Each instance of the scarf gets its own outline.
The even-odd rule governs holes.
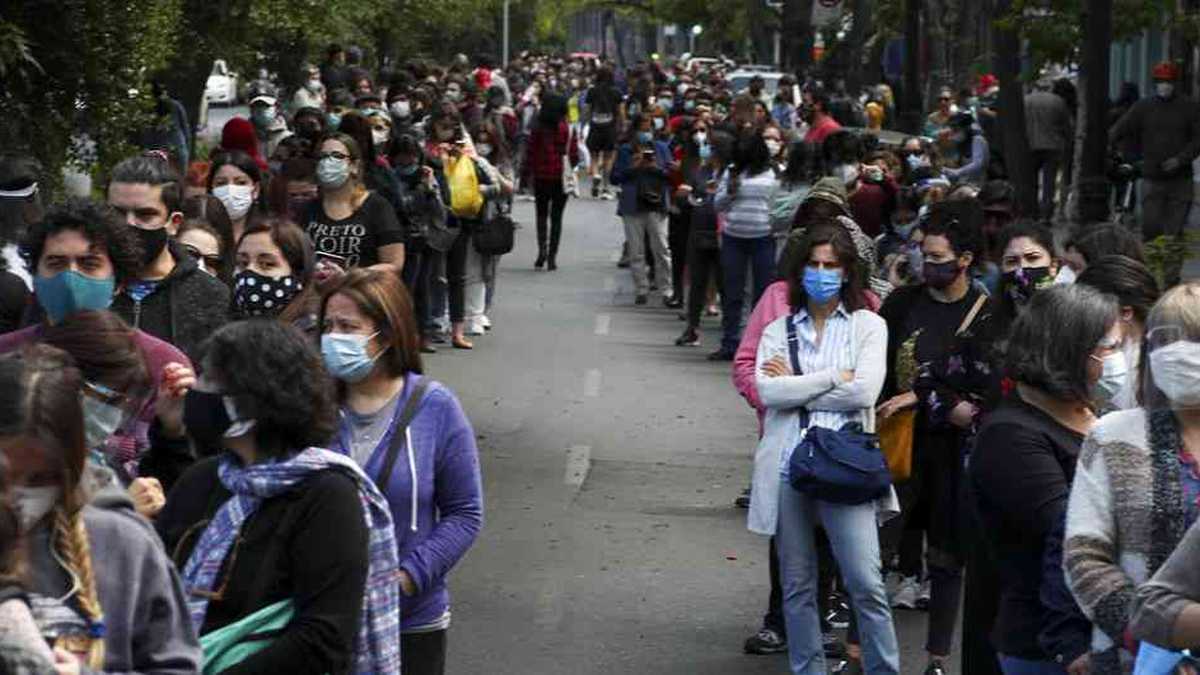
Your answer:
[[[285,460],[244,466],[230,453],[219,464],[218,473],[221,483],[234,494],[217,511],[199,539],[183,570],[183,582],[188,591],[213,589],[220,569],[243,525],[265,500],[280,494],[322,470],[339,470],[355,478],[369,535],[368,558],[369,563],[360,631],[356,639],[354,672],[363,673],[400,673],[400,612],[397,545],[388,504],[375,485],[350,458],[321,448],[309,448]],[[198,633],[203,627],[209,598],[191,595],[188,600],[189,614]]]

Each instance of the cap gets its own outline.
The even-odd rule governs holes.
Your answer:
[[[1152,71],[1152,79],[1158,81],[1173,81],[1178,79],[1178,68],[1173,62],[1165,61],[1155,65]]]
[[[263,103],[267,105],[276,105],[277,99],[273,96],[265,94],[260,94],[255,96],[249,101],[249,105],[252,106],[257,103]]]
[[[9,155],[0,157],[0,197],[15,198],[27,198],[34,194],[38,187],[38,179],[41,168],[39,163],[31,157]]]

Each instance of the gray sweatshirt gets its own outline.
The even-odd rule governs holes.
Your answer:
[[[91,549],[92,564],[105,623],[105,673],[189,674],[200,672],[201,651],[188,615],[180,580],[157,535],[147,522],[133,511],[131,502],[117,489],[107,488],[97,494],[82,511]],[[70,591],[72,584],[69,576],[51,551],[52,526],[44,519],[29,533],[30,593],[36,609],[40,602],[35,598],[60,598]],[[85,667],[83,673],[94,672]]]
[[[1130,629],[1135,638],[1161,646],[1170,646],[1174,623],[1181,612],[1188,605],[1200,602],[1200,521],[1190,527],[1172,554],[1148,582],[1137,589]]]

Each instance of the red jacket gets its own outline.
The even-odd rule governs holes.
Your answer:
[[[536,181],[556,181],[561,179],[563,170],[563,156],[567,155],[572,167],[579,163],[578,145],[566,121],[561,121],[557,129],[551,132],[539,125],[535,126],[529,138],[525,165]]]

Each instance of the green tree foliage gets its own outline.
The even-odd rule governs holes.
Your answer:
[[[1006,27],[1014,27],[1028,42],[1035,72],[1045,63],[1072,63],[1078,61],[1080,47],[1083,42],[1083,14],[1087,6],[1087,0],[1017,0],[1012,3],[1012,9],[997,20]],[[1118,41],[1130,38],[1149,28],[1170,26],[1176,23],[1174,0],[1113,0],[1113,39]]]
[[[66,161],[108,166],[132,151],[128,141],[134,134],[155,122],[149,75],[162,68],[174,48],[179,12],[179,0],[126,0],[118,4],[99,0],[37,0],[9,3],[0,30],[0,70],[5,78],[0,103],[6,113],[0,120],[0,145],[5,151],[31,154],[41,160],[53,184]],[[92,143],[79,143],[83,133]]]

